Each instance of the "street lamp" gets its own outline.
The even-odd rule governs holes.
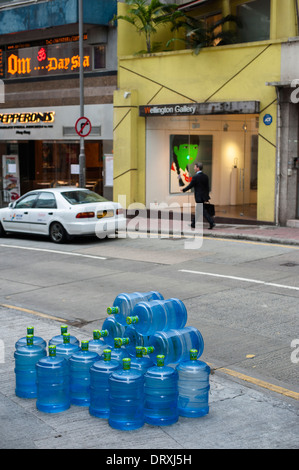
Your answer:
[[[80,117],[84,117],[84,78],[83,55],[83,34],[84,36],[83,27],[83,0],[78,0],[79,25],[79,47],[80,67],[79,71],[80,91]],[[85,150],[84,137],[80,136],[80,143],[79,166],[79,187],[85,188],[86,184],[86,165]]]

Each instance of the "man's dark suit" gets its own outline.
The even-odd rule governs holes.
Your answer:
[[[194,194],[196,203],[205,203],[210,199],[209,194],[209,179],[207,175],[200,171],[199,170],[192,178],[191,182],[184,189],[183,187],[183,192],[185,192],[194,187]],[[214,225],[214,221],[205,208],[203,204],[203,215],[210,224],[210,229]],[[195,226],[195,220],[192,221],[192,226]]]

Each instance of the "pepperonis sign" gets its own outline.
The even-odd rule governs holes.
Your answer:
[[[54,75],[68,73],[78,73],[81,61],[78,52],[78,45],[74,44],[57,44],[55,45],[47,45],[31,47],[27,47],[13,50],[14,51],[7,50],[5,54],[5,63],[3,68],[4,74],[4,78],[8,79],[17,78],[24,78],[28,77]],[[84,70],[88,71],[92,70],[92,48],[89,46],[84,47],[83,64]]]

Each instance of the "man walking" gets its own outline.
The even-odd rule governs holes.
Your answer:
[[[183,193],[194,187],[194,194],[196,203],[203,203],[203,215],[210,225],[209,224],[209,229],[212,229],[215,225],[214,220],[209,214],[206,208],[204,203],[210,199],[209,194],[209,179],[207,175],[202,172],[203,167],[202,163],[194,163],[194,169],[196,173],[192,178],[191,182],[185,187],[180,189]],[[195,215],[192,219],[191,227],[195,229]]]

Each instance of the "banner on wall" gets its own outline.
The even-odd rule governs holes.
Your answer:
[[[3,194],[3,202],[9,203],[19,198],[20,196],[20,187],[19,164],[19,159],[18,155],[2,155],[2,168],[3,182],[2,186]]]
[[[209,176],[210,183],[211,185],[212,167],[212,151],[213,135],[188,135],[176,134],[174,135],[170,135],[170,193],[179,193],[181,188],[189,184],[191,181],[194,174],[194,163],[199,162],[203,163],[204,169],[203,171]]]

